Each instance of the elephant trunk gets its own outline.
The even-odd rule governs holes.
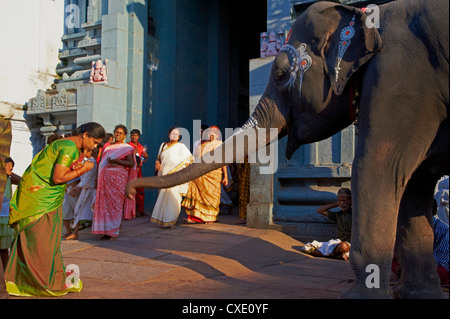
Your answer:
[[[129,198],[134,198],[136,188],[169,188],[195,179],[211,171],[232,163],[241,163],[250,154],[266,146],[270,141],[278,136],[285,124],[284,118],[279,116],[277,121],[273,121],[274,115],[278,113],[273,110],[275,104],[269,99],[262,98],[252,115],[244,125],[240,128],[219,147],[209,153],[204,155],[186,168],[172,174],[161,176],[144,177],[135,179],[128,183],[126,189],[126,193]],[[271,134],[271,129],[275,128],[277,134]]]

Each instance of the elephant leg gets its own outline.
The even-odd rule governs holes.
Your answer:
[[[408,183],[402,198],[400,205],[397,228],[397,239],[395,249],[395,254],[401,265],[401,274],[399,282],[393,290],[393,295],[397,298],[436,298],[443,297],[437,272],[433,252],[432,204],[433,198],[434,188],[439,177],[426,170],[419,168],[413,175]]]
[[[412,108],[411,100],[407,95],[408,89],[400,86],[395,91],[401,95],[394,97],[385,93],[393,91],[389,87],[390,81],[379,81],[377,86],[362,92],[362,96],[359,117],[359,132],[357,148],[352,168],[352,195],[353,211],[350,262],[355,274],[355,280],[351,288],[341,296],[348,298],[390,298],[390,276],[396,238],[399,209],[407,185],[420,165],[432,156],[431,147],[441,124],[440,114],[428,112],[426,108]],[[431,105],[434,100],[426,91],[417,105]],[[426,125],[418,125],[412,129],[410,116],[415,119],[426,119]],[[395,113],[391,106],[395,103]],[[414,240],[407,241],[410,245]]]
[[[379,129],[375,132],[361,138],[358,143],[358,151],[355,156],[352,171],[352,201],[353,207],[350,263],[355,275],[355,280],[351,288],[342,295],[343,298],[391,298],[390,285],[391,268],[396,238],[398,214],[401,200],[407,184],[418,165],[422,160],[423,155],[412,146],[407,148],[402,147],[405,142],[398,138],[395,132],[389,132],[389,127],[396,127],[387,122],[389,126],[383,130]]]
[[[343,293],[341,298],[356,299],[368,299],[372,298],[381,299],[391,298],[389,291],[389,283],[395,240],[399,200],[396,194],[396,187],[391,177],[373,173],[381,170],[369,165],[368,161],[364,161],[363,169],[358,171],[358,161],[355,161],[352,176],[352,206],[353,206],[351,247],[349,260],[355,275],[355,280],[349,290]]]

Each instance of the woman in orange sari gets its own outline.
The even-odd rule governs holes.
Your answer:
[[[126,126],[121,125],[117,125],[114,131],[115,142],[111,144],[105,144],[98,169],[97,189],[94,213],[91,233],[104,235],[99,239],[114,240],[118,237],[122,219],[130,219],[135,216],[135,202],[125,197],[125,189],[127,182],[137,177],[136,165],[134,153],[134,149],[131,145],[124,143],[127,132]]]
[[[210,172],[190,182],[186,195],[182,202],[182,206],[185,208],[188,218],[184,220],[187,223],[212,223],[218,220],[221,190],[221,182],[227,187],[228,183],[227,169],[224,165],[223,167]],[[207,139],[202,142],[195,151],[194,156],[198,158],[220,146],[223,143],[220,139],[220,131],[217,126],[212,126],[205,131]]]

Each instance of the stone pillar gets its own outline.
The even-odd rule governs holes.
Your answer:
[[[247,207],[247,226],[255,228],[259,228],[263,229],[272,227],[273,223],[274,179],[273,174],[260,174],[260,170],[261,164],[255,163],[251,163],[250,168],[250,201]],[[250,114],[252,114],[262,95],[266,86],[268,77],[274,57],[263,58],[250,60]]]
[[[250,201],[247,207],[247,218],[246,223],[248,227],[263,229],[272,228],[273,224],[273,216],[274,186],[273,182],[274,174],[260,174],[259,170],[261,166],[260,164],[250,164]]]

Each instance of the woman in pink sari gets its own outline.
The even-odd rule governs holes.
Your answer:
[[[96,198],[92,228],[91,232],[94,234],[100,234],[104,235],[99,239],[109,239],[114,240],[118,237],[122,219],[132,219],[135,215],[135,202],[125,197],[125,189],[127,182],[135,178],[137,174],[134,149],[131,145],[124,143],[127,132],[126,126],[121,125],[117,125],[114,131],[114,143],[110,143],[105,144],[99,166]]]

